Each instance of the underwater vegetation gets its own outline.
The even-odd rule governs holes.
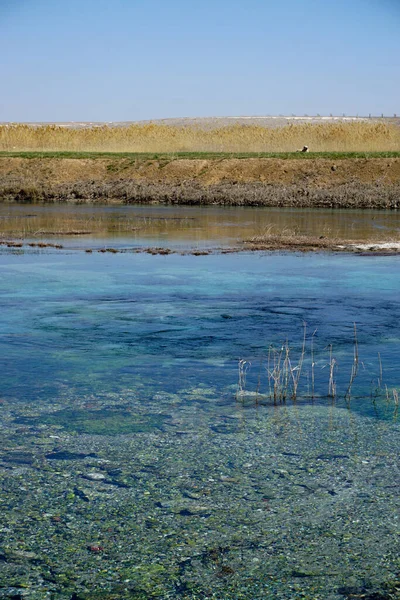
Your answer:
[[[93,410],[83,409],[68,409],[61,410],[38,417],[22,417],[16,421],[21,424],[28,424],[33,425],[40,422],[49,425],[60,425],[64,430],[95,435],[113,435],[150,432],[156,429],[162,429],[163,424],[169,417],[165,415],[156,414],[152,415],[138,415],[126,410],[114,409]]]

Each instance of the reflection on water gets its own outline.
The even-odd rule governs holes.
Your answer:
[[[82,243],[81,235],[86,242],[91,239],[106,238],[118,244],[134,243],[138,244],[203,245],[224,245],[265,233],[278,233],[282,232],[354,240],[384,240],[397,239],[400,229],[400,214],[390,211],[347,210],[235,207],[197,207],[133,206],[9,205],[0,204],[0,234],[4,235],[43,238],[56,236],[62,238],[66,236],[70,244]]]
[[[140,254],[92,255],[68,251],[0,251],[0,418],[2,429],[0,448],[1,550],[0,597],[16,597],[65,599],[166,598],[262,599],[323,598],[341,599],[375,593],[388,594],[394,589],[399,550],[397,537],[399,429],[394,391],[399,385],[400,340],[398,257],[266,255],[152,256]],[[295,378],[302,350],[303,322],[307,322],[305,355],[299,382],[300,395],[309,394],[314,366],[316,400],[274,403],[268,395],[268,349],[271,343],[278,351],[288,339],[291,361],[287,376]],[[359,365],[350,400],[328,397],[332,358],[336,359],[333,377],[338,390],[346,390],[354,361],[354,321],[357,325]],[[251,363],[243,389],[265,395],[256,403],[252,395],[237,398],[239,358]]]

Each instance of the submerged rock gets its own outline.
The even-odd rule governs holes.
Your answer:
[[[4,462],[22,465],[30,465],[34,462],[35,458],[33,454],[25,452],[10,452],[3,456],[1,460]]]
[[[92,453],[81,453],[65,451],[55,451],[45,455],[48,460],[80,460],[84,459],[88,457],[96,457],[96,454]]]
[[[349,455],[341,454],[321,454],[316,457],[316,458],[320,460],[328,460],[349,459],[350,457]]]
[[[205,506],[197,505],[193,505],[193,506],[181,508],[178,508],[176,512],[181,515],[184,516],[209,516],[211,513],[210,508]]]
[[[101,473],[95,472],[91,472],[83,475],[84,478],[94,481],[101,481],[106,479],[105,475]]]

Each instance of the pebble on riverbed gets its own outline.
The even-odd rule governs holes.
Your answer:
[[[83,475],[84,478],[94,481],[101,481],[106,479],[106,477],[104,474],[96,472],[90,472]]]

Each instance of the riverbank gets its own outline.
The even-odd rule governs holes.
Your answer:
[[[302,155],[290,154],[256,157],[252,155],[187,155],[124,155],[80,154],[73,158],[53,153],[41,154],[30,153],[18,155],[0,155],[0,199],[4,202],[52,202],[117,204],[146,203],[201,205],[209,204],[243,206],[357,208],[392,209],[400,208],[400,157],[396,153],[355,155],[328,153]]]

